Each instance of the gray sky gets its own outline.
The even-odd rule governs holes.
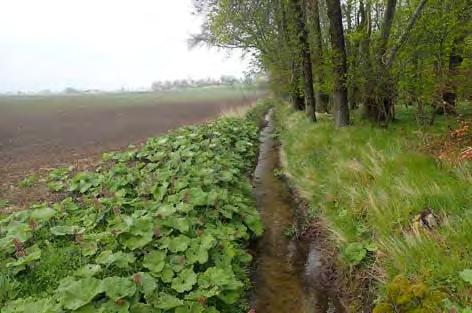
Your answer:
[[[223,74],[239,76],[247,69],[247,62],[243,62],[237,52],[228,57],[228,52],[213,50],[204,47],[189,51],[186,44],[189,34],[198,31],[199,19],[192,15],[191,0],[0,0],[0,92],[20,90],[29,91],[38,91],[44,89],[61,90],[68,86],[83,88],[117,89],[121,87],[134,88],[148,87],[155,80],[169,80],[187,78],[219,77]]]

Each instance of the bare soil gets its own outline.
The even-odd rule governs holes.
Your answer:
[[[30,199],[41,200],[42,190],[24,190],[23,194],[18,194],[17,184],[20,179],[31,173],[40,173],[46,169],[64,165],[73,165],[78,169],[98,160],[103,152],[125,148],[131,144],[139,144],[149,137],[158,135],[180,126],[204,122],[214,118],[226,110],[249,104],[257,99],[253,97],[246,97],[242,99],[236,99],[163,103],[135,106],[101,106],[71,107],[63,106],[41,110],[24,111],[9,107],[0,107],[0,199],[6,199],[14,202],[26,202]]]

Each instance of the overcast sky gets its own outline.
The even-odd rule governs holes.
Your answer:
[[[199,30],[199,19],[192,15],[191,0],[0,0],[0,92],[21,90],[26,91],[38,91],[44,89],[61,90],[69,86],[85,89],[94,88],[111,90],[123,87],[135,89],[150,86],[152,81],[192,78],[219,77],[223,74],[241,76],[247,67],[238,54],[233,52],[230,58],[227,52],[212,50],[203,47],[188,51],[187,40],[190,34]]]

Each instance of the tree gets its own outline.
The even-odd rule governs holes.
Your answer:
[[[328,112],[328,105],[327,101],[328,97],[322,90],[323,78],[323,42],[321,25],[320,18],[320,7],[319,0],[309,0],[307,3],[307,9],[309,16],[308,21],[309,19],[311,28],[313,46],[312,44],[312,48],[313,62],[314,68],[313,70],[315,90],[315,98],[316,108],[318,112],[324,113]]]
[[[327,0],[327,8],[330,25],[330,34],[333,53],[334,76],[335,76],[333,95],[335,122],[336,127],[343,127],[349,125],[349,117],[348,92],[346,82],[347,70],[347,66],[345,44],[341,9],[340,0]]]
[[[315,113],[316,109],[314,93],[312,64],[310,48],[308,40],[308,33],[305,24],[305,18],[303,2],[302,0],[290,0],[291,7],[293,11],[294,24],[298,41],[298,47],[300,55],[304,80],[304,90],[306,111],[309,117],[312,121],[316,121],[316,115]]]
[[[293,107],[298,110],[308,109],[310,116],[314,117],[313,109],[323,112],[330,111],[334,114],[337,127],[349,124],[349,109],[362,106],[365,117],[384,126],[395,119],[395,104],[417,105],[420,112],[426,104],[445,112],[453,112],[458,97],[469,94],[472,66],[467,56],[472,54],[471,36],[472,32],[470,0],[327,0],[195,0],[198,12],[204,16],[204,25],[201,32],[192,38],[192,42],[202,42],[219,47],[243,49],[255,58],[254,64],[269,77],[269,85],[276,95],[291,100]],[[329,111],[326,98],[330,94]]]

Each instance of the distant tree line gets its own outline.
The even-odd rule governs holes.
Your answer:
[[[263,78],[256,76],[247,76],[240,79],[233,76],[228,75],[224,75],[217,79],[216,78],[194,79],[185,79],[175,80],[157,81],[153,82],[151,87],[152,91],[163,91],[179,89],[192,88],[196,88],[216,86],[233,86],[237,85],[256,86],[256,85],[260,87],[263,81]]]

